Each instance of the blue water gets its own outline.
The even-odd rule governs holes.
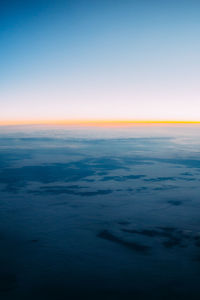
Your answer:
[[[0,280],[0,299],[158,299],[200,299],[200,130],[199,126],[190,125],[186,126],[139,126],[127,128],[43,127],[39,126],[15,127],[0,127]]]

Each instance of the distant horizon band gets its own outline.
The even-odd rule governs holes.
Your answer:
[[[200,124],[200,121],[174,120],[100,120],[102,119],[96,120],[86,120],[82,119],[84,120],[33,120],[27,121],[29,120],[4,121],[0,121],[0,126],[5,126],[26,125],[73,125],[94,126],[117,126],[124,125],[122,126],[135,125],[155,125],[164,124],[162,125],[168,124],[166,125],[175,124]]]

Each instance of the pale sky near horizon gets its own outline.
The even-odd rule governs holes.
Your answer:
[[[64,0],[28,0],[24,1],[2,0],[0,4],[0,122],[20,120],[73,120],[80,119],[135,120],[177,120],[200,121],[200,1],[190,0],[186,1],[172,0],[165,1],[155,0],[81,0],[68,1]]]

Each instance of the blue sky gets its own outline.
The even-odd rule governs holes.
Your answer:
[[[75,1],[10,1],[0,2],[0,47],[1,51],[0,88],[0,103],[1,107],[0,116],[0,121],[47,120],[104,119],[133,120],[200,120],[199,82],[200,68],[200,1],[147,1],[143,0],[139,1]]]

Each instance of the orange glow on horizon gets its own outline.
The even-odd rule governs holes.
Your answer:
[[[11,120],[13,121],[7,120],[9,121],[0,121],[0,126],[5,126],[36,125],[46,125],[77,126],[85,126],[104,127],[109,126],[113,127],[124,126],[151,125],[182,125],[186,124],[190,125],[194,124],[195,125],[200,124],[200,121],[170,120]]]

